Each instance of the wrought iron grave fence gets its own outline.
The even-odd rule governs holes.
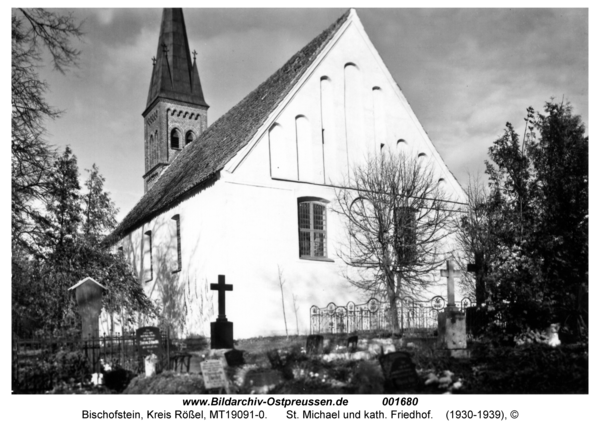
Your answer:
[[[356,304],[352,301],[343,306],[339,306],[332,302],[325,307],[321,308],[313,305],[310,309],[310,334],[317,334],[322,333],[341,334],[371,331],[392,330],[390,307],[389,302],[383,302],[376,298],[371,298],[366,303]],[[425,330],[433,330],[437,329],[438,312],[446,308],[446,300],[441,296],[435,296],[429,300],[418,301],[410,297],[406,297],[397,301],[398,318],[402,332]],[[460,308],[464,310],[472,305],[471,299],[465,298],[460,303]]]

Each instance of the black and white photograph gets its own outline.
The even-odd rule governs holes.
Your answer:
[[[94,395],[96,401],[69,399],[68,427],[103,420],[120,423],[268,423],[305,422],[362,423],[374,418],[385,424],[471,420],[528,424],[571,420],[565,403],[577,402],[590,413],[589,166],[590,6],[497,8],[373,8],[338,5],[334,8],[225,8],[201,3],[179,8],[39,8],[11,7],[11,401],[24,404],[25,397],[55,395]]]

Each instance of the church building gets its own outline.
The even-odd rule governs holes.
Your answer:
[[[379,150],[402,151],[408,156],[427,158],[452,200],[465,201],[465,193],[441,158],[366,33],[355,10],[350,10],[293,56],[283,66],[226,113],[207,127],[209,106],[204,96],[195,52],[190,52],[182,9],[164,9],[146,106],[142,114],[144,122],[145,173],[143,177],[145,194],[108,239],[125,254],[150,298],[159,304],[163,316],[180,337],[195,334],[210,335],[210,324],[217,316],[217,292],[210,287],[222,274],[234,290],[226,292],[226,316],[234,325],[234,338],[285,334],[284,307],[289,333],[308,334],[310,307],[363,302],[369,299],[350,285],[341,273],[348,268],[338,255],[337,246],[345,236],[343,220],[332,210],[337,189],[354,165]],[[433,294],[445,294],[445,280],[432,277]]]

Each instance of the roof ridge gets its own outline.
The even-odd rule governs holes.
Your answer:
[[[285,64],[211,125],[193,142],[185,147],[159,178],[153,186],[140,200],[105,241],[111,245],[131,230],[150,220],[155,216],[174,205],[191,190],[215,176],[250,140],[268,118],[270,114],[282,101],[349,17],[353,16],[353,9],[349,9],[331,25],[290,58]]]

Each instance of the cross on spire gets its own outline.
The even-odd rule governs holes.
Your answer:
[[[227,321],[225,313],[225,291],[233,291],[233,285],[225,283],[225,275],[218,275],[218,283],[210,284],[210,289],[218,291],[218,310],[219,312],[217,320]]]
[[[197,53],[195,49],[193,52],[192,51],[194,62],[196,59]]]

